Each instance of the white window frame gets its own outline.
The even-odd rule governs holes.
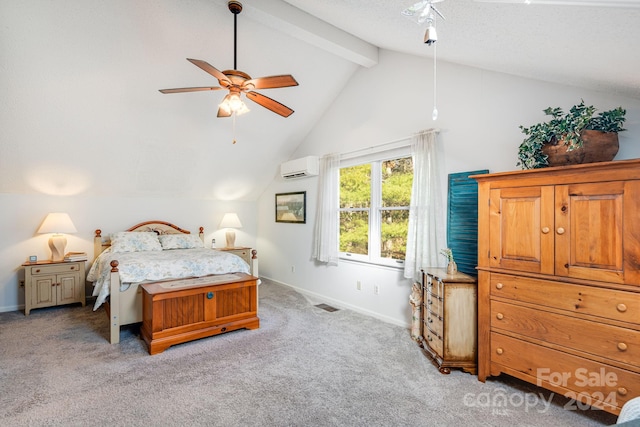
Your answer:
[[[391,259],[380,257],[381,247],[381,211],[386,210],[409,210],[410,206],[385,208],[381,207],[382,201],[381,187],[382,183],[381,164],[386,161],[408,157],[412,157],[409,144],[391,149],[362,156],[341,157],[340,169],[365,164],[371,164],[371,199],[369,208],[338,208],[338,225],[340,220],[340,213],[344,211],[369,211],[369,217],[368,228],[369,232],[368,247],[368,255],[357,254],[339,251],[339,259],[344,260],[374,264],[401,269],[404,268],[404,260]],[[340,227],[338,227],[338,243],[340,238]],[[340,180],[337,185],[340,186]]]

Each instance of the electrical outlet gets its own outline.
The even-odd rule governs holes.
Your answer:
[[[25,284],[24,280],[20,280],[19,283],[19,287],[23,288],[25,285]]]
[[[361,281],[357,281],[356,285],[356,289],[359,291],[363,289],[362,288]]]
[[[379,295],[379,286],[378,284],[374,284],[373,289],[373,291],[375,295]]]

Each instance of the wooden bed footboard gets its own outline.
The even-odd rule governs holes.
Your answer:
[[[120,291],[121,283],[118,268],[119,263],[116,259],[110,262],[110,292],[109,301],[105,303],[105,308],[109,318],[110,331],[109,340],[112,345],[120,342],[120,326],[143,322],[142,308],[143,304],[142,289],[140,285],[136,283],[132,284],[125,290]],[[136,225],[125,231],[154,231],[159,234],[174,234],[181,233],[190,234],[190,232],[169,223],[161,221],[148,221]],[[99,229],[95,231],[94,244],[94,260],[99,254],[110,246],[110,241],[103,238]],[[254,248],[251,253],[250,274],[255,277],[259,277],[257,252]],[[199,227],[199,237],[204,240],[204,228]]]

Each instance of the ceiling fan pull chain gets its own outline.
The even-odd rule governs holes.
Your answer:
[[[432,114],[432,118],[435,122],[438,117],[437,102],[437,50],[437,44],[434,44],[434,51],[433,68],[434,66],[433,73],[433,88],[434,106]],[[435,25],[435,19],[434,22]]]
[[[233,139],[232,144],[236,144],[236,114],[233,114],[232,117],[232,123]]]

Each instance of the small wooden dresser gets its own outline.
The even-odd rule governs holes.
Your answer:
[[[458,272],[449,275],[445,269],[433,268],[423,270],[422,280],[423,296],[422,321],[423,323],[421,345],[443,374],[449,374],[451,367],[462,368],[465,372],[476,374],[477,323],[477,290],[476,279],[468,275]]]
[[[640,159],[474,176],[479,182],[479,204],[478,367],[479,380],[505,373],[564,395],[573,408],[591,405],[618,415],[623,404],[640,393]]]

